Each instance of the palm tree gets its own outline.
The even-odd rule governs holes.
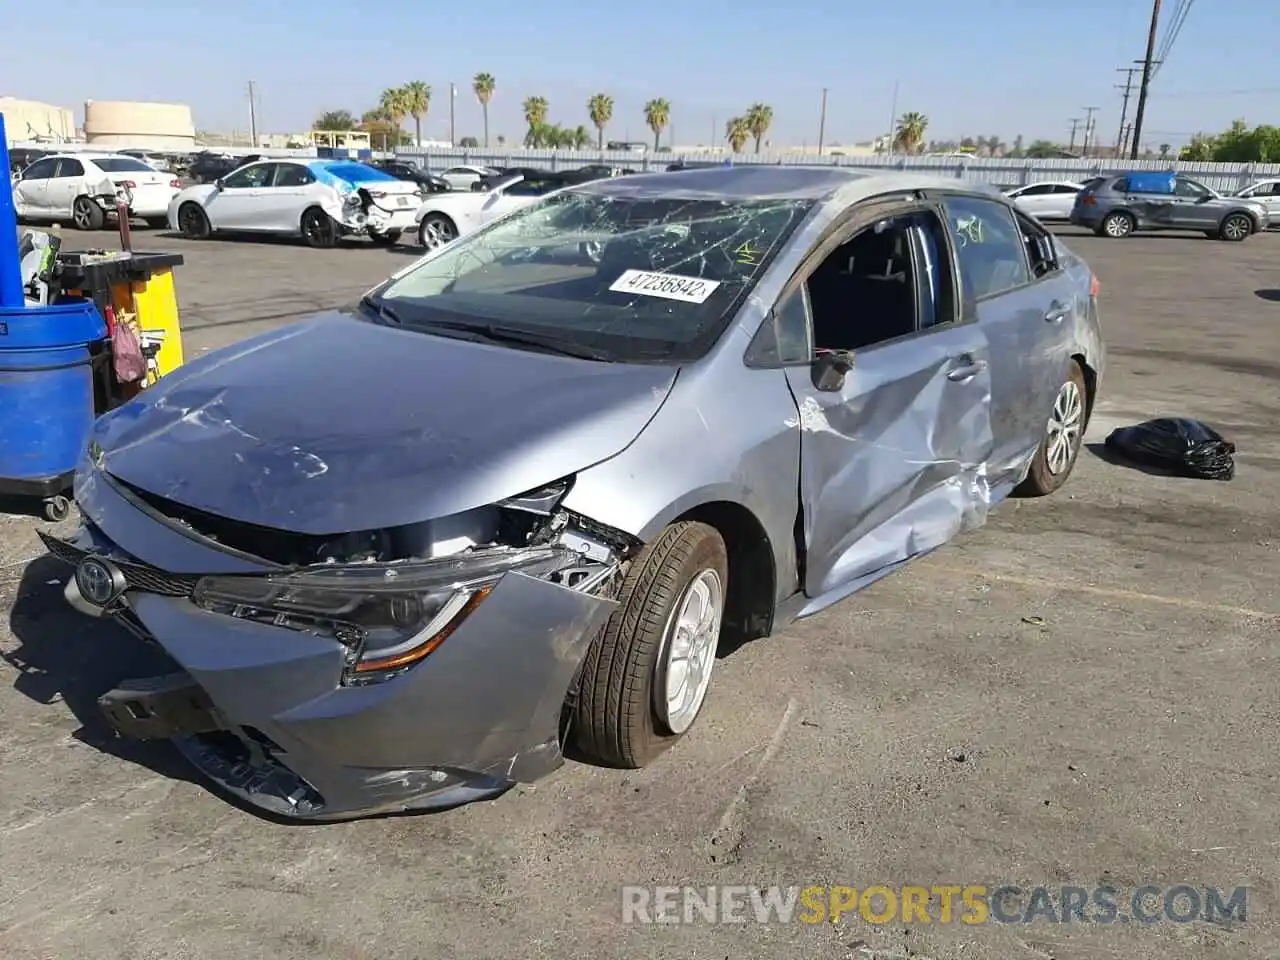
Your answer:
[[[479,72],[473,79],[473,90],[478,101],[482,107],[484,124],[484,147],[489,148],[489,129],[488,106],[492,99],[496,86],[496,82],[493,76],[486,72]]]
[[[734,154],[741,153],[751,135],[751,131],[747,119],[743,117],[733,117],[726,124],[726,137]]]
[[[588,148],[590,143],[591,137],[589,132],[583,125],[579,125],[574,130],[570,131],[570,145],[572,148],[580,151]]]
[[[663,98],[656,98],[647,102],[644,106],[644,111],[646,122],[654,135],[654,152],[659,151],[661,132],[669,125],[671,108],[670,102]]]
[[[415,124],[415,141],[417,146],[421,147],[421,120],[429,111],[431,92],[431,87],[422,81],[411,81],[402,88],[405,112],[414,118]]]
[[[394,126],[398,144],[403,121],[408,112],[406,104],[406,99],[403,88],[387,88],[382,92],[379,102],[379,107],[385,115],[388,122]]]
[[[1159,145],[1159,152],[1161,159],[1166,159],[1171,149],[1171,145],[1167,143],[1163,143]]]
[[[606,126],[611,120],[614,107],[613,98],[603,93],[597,93],[588,100],[588,114],[598,133],[598,149],[604,150],[604,134]]]
[[[923,144],[928,123],[928,118],[921,113],[912,111],[902,114],[898,121],[893,144],[894,148],[908,154],[917,153]]]
[[[755,142],[755,152],[760,153],[763,138],[768,131],[773,118],[773,112],[771,107],[763,103],[757,102],[750,106],[745,116],[745,120],[749,131]]]
[[[549,103],[545,97],[537,96],[529,96],[523,102],[523,111],[528,127],[528,132],[526,136],[526,142],[537,138],[538,131],[545,126],[549,109]]]

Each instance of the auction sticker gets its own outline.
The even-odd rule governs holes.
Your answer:
[[[611,291],[643,295],[697,304],[704,303],[719,286],[719,282],[700,278],[667,273],[633,270],[627,270],[609,287]]]

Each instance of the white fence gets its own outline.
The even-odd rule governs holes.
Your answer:
[[[674,162],[711,163],[806,165],[834,166],[863,170],[912,170],[954,176],[962,180],[1010,186],[1049,180],[1081,181],[1091,177],[1141,170],[1160,171],[1175,170],[1220,191],[1232,191],[1261,178],[1280,177],[1280,164],[1198,163],[1156,159],[1132,161],[1107,158],[1069,159],[1019,159],[882,156],[836,156],[757,154],[691,154],[505,149],[401,149],[396,155],[419,163],[428,169],[437,170],[461,163],[507,167],[526,166],[553,169],[570,169],[588,164],[602,163],[646,172],[661,171]]]

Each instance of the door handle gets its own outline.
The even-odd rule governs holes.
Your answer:
[[[1048,323],[1058,324],[1062,322],[1069,313],[1069,308],[1056,301],[1050,304],[1050,310],[1045,314],[1044,318]]]
[[[986,369],[988,363],[984,360],[974,360],[970,358],[963,358],[966,362],[951,369],[947,374],[948,379],[954,382],[964,382],[969,380]]]

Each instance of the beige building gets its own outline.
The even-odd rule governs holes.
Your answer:
[[[133,147],[158,150],[183,150],[195,148],[195,129],[190,108],[183,104],[119,101],[90,101],[85,102],[84,132],[87,143],[103,146]]]
[[[76,139],[77,134],[74,115],[70,109],[54,105],[10,97],[0,97],[0,114],[4,115],[6,130],[6,139],[11,143],[34,141],[66,141]]]

